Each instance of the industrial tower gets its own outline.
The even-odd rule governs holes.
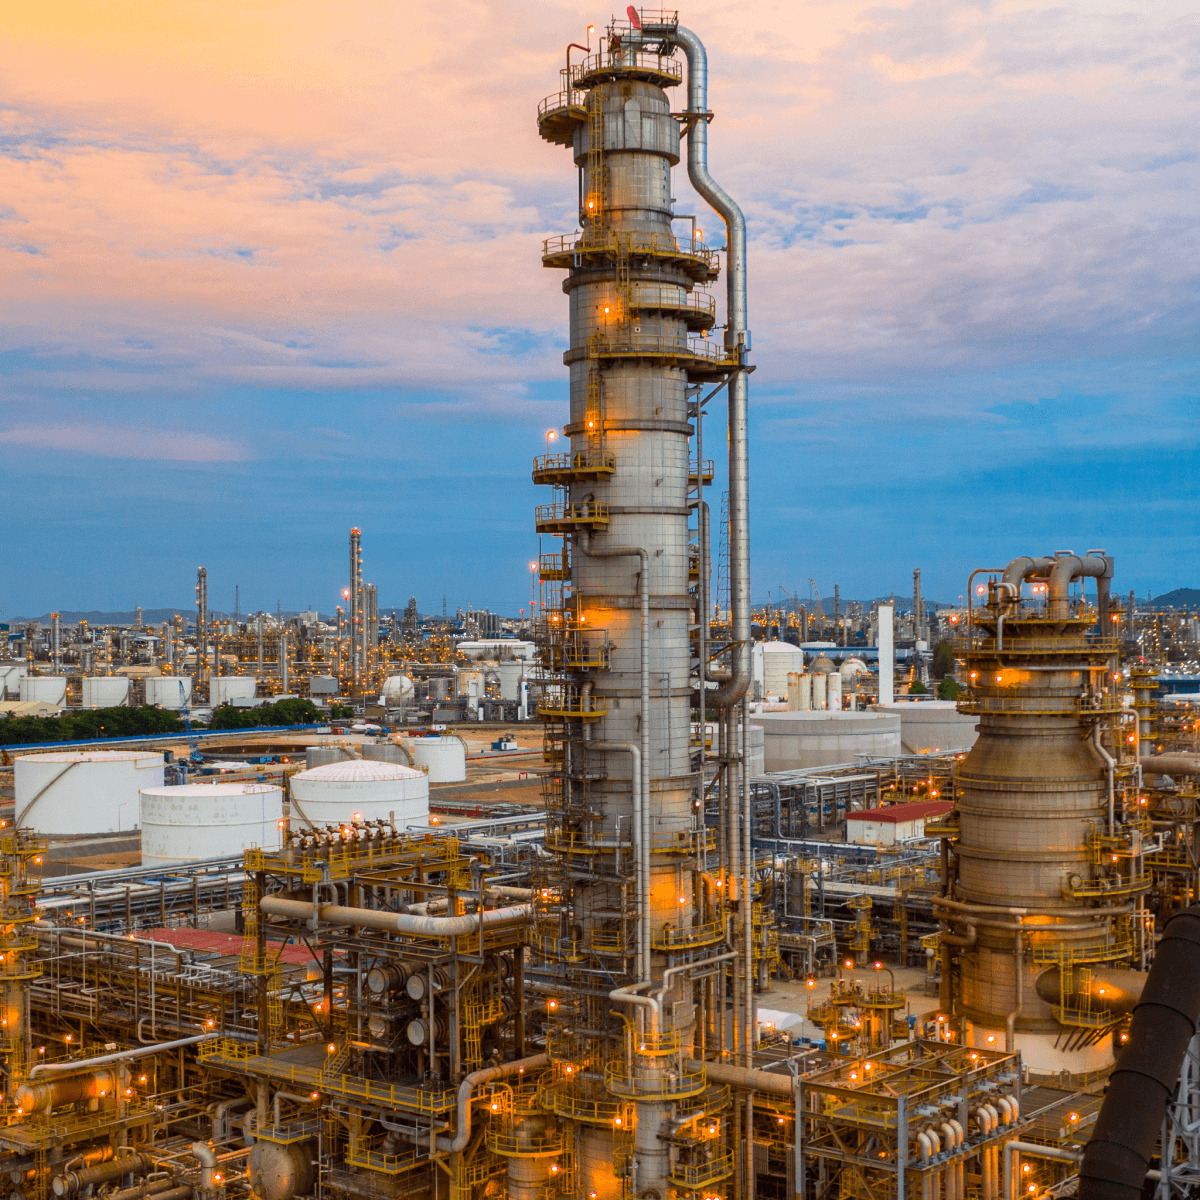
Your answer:
[[[753,1028],[750,908],[743,878],[749,850],[736,819],[743,793],[736,720],[748,676],[748,578],[745,566],[746,386],[744,231],[740,210],[708,177],[706,70],[701,42],[676,23],[648,25],[630,8],[630,21],[610,24],[602,49],[563,69],[561,90],[538,109],[541,137],[570,148],[579,174],[580,232],[545,242],[543,264],[568,273],[562,285],[569,299],[570,451],[535,459],[533,481],[554,487],[553,501],[536,509],[538,533],[563,537],[561,553],[542,556],[541,577],[549,585],[542,619],[548,806],[547,848],[553,856],[538,896],[532,946],[564,990],[548,1009],[562,1027],[548,1042],[553,1078],[545,1090],[551,1110],[573,1127],[583,1195],[614,1200],[629,1186],[644,1196],[709,1188],[734,1174],[728,1092],[697,1101],[711,1087],[704,1058],[748,1060]],[[707,670],[708,533],[703,491],[714,471],[702,458],[702,384],[729,387],[733,636],[729,662]],[[719,318],[710,285],[720,268],[695,219],[673,213],[672,169],[680,162],[681,129],[688,132],[691,182],[725,219],[731,263],[724,343],[705,340]],[[721,718],[717,778],[725,818],[718,830],[704,825],[705,752],[693,755],[692,707]],[[666,90],[684,82],[678,47],[688,60],[687,111],[674,115]],[[702,1107],[712,1119],[680,1128],[680,1113]]]

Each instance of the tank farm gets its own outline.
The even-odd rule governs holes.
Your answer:
[[[437,825],[423,771],[391,761],[399,747],[314,748],[309,771],[274,788],[229,783],[228,825],[249,829],[241,857],[180,862],[176,810],[188,797],[151,779],[144,866],[65,879],[46,876],[48,837],[20,825],[0,827],[0,1049],[4,1078],[0,1200],[249,1200],[1015,1200],[1020,1197],[1192,1197],[1200,1186],[1200,944],[1197,759],[1186,727],[1157,707],[1155,666],[1134,653],[1109,592],[1116,564],[1103,550],[1023,558],[970,573],[967,618],[951,648],[966,686],[957,707],[979,721],[973,748],[764,775],[751,770],[747,260],[743,212],[708,172],[710,110],[706,48],[673,14],[629,11],[593,45],[568,47],[557,90],[537,108],[537,131],[576,173],[578,231],[545,241],[541,259],[567,295],[570,404],[558,451],[533,460],[533,481],[550,489],[533,516],[540,542],[536,696],[545,814]],[[864,848],[846,842],[847,815],[942,795],[914,843]],[[339,788],[386,785],[405,798],[339,817]],[[725,415],[721,472],[704,451],[708,407]],[[729,492],[716,557],[708,492],[723,474]],[[685,170],[704,212],[676,213],[674,169]],[[786,983],[794,1012],[769,1015],[759,997]],[[728,612],[713,621],[713,573],[729,581]],[[37,767],[50,782],[75,763],[48,755]],[[440,741],[465,773],[465,742]]]

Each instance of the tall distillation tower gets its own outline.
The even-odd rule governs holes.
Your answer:
[[[943,1005],[964,1021],[968,1041],[980,1047],[1018,1049],[1033,1070],[1084,1074],[1110,1063],[1112,1032],[1121,1019],[1115,993],[1130,991],[1126,970],[1145,960],[1144,895],[1149,888],[1142,841],[1151,831],[1137,793],[1136,731],[1127,737],[1123,725],[1137,713],[1122,706],[1117,639],[1112,636],[1108,609],[1113,560],[1101,551],[1014,560],[1003,570],[974,572],[991,575],[959,652],[967,663],[970,685],[958,708],[979,716],[979,738],[956,772],[958,822],[943,895],[933,901],[943,920]],[[1074,581],[1096,579],[1097,605],[1071,594]]]
[[[571,149],[578,173],[581,232],[546,241],[542,263],[568,273],[562,287],[569,299],[570,451],[535,459],[534,481],[555,488],[553,501],[536,509],[538,533],[563,537],[561,553],[541,556],[541,576],[548,590],[541,623],[548,777],[548,848],[552,853],[531,941],[545,972],[561,980],[563,992],[547,1010],[560,1026],[547,1042],[554,1066],[549,1095],[554,1113],[575,1127],[582,1195],[614,1200],[631,1181],[637,1195],[665,1197],[685,1179],[708,1187],[732,1173],[732,1135],[716,1112],[700,1131],[676,1129],[671,1120],[707,1088],[704,1057],[747,1059],[753,1024],[749,939],[751,917],[742,880],[747,851],[735,819],[743,793],[736,728],[748,674],[749,585],[746,552],[746,360],[744,226],[739,209],[708,176],[706,67],[703,45],[673,19],[650,25],[630,9],[630,22],[611,24],[602,48],[564,69],[562,89],[538,110],[541,137]],[[734,636],[725,662],[709,671],[706,640],[708,549],[703,491],[714,471],[702,456],[703,383],[728,388],[730,415],[731,573]],[[673,213],[672,169],[680,162],[681,129],[688,131],[689,178],[725,221],[729,259],[725,342],[706,341],[718,310],[706,286],[718,277],[717,255],[705,245],[695,217]],[[703,826],[703,764],[693,753],[692,706],[720,718],[718,780],[726,819],[717,833]],[[666,90],[684,81],[679,48],[688,62],[688,109],[674,115]],[[705,870],[719,844],[719,866]]]

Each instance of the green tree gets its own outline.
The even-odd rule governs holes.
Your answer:
[[[940,640],[934,647],[932,666],[932,673],[935,678],[941,679],[953,673],[955,663],[950,644],[947,640]]]
[[[923,695],[928,694],[928,690],[924,684],[919,680],[915,680],[909,687],[908,694],[913,695]]]
[[[937,694],[939,699],[946,700],[957,700],[961,690],[960,686],[957,682],[951,675],[947,675],[939,683]]]

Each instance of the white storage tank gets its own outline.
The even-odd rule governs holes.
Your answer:
[[[26,669],[19,664],[9,663],[0,665],[0,700],[8,698],[15,699],[19,697],[20,689],[20,681]]]
[[[500,699],[507,701],[515,701],[520,699],[520,684],[525,672],[524,662],[512,661],[502,661],[497,665],[496,669],[500,682]]]
[[[66,705],[67,680],[66,676],[24,676],[19,683],[19,697],[21,701],[34,701],[48,703],[60,707]]]
[[[190,705],[193,681],[190,676],[169,676],[149,677],[145,680],[146,690],[146,703],[170,710],[178,711]]]
[[[15,822],[38,833],[56,835],[113,832],[132,829],[138,822],[139,805],[138,794],[143,788],[164,786],[164,757],[162,752],[83,750],[21,755],[15,760]]]
[[[210,704],[214,707],[222,703],[255,698],[258,680],[254,677],[236,676],[214,676],[210,679]]]
[[[190,783],[185,785],[143,788],[140,792],[142,866],[166,866],[237,855],[252,847],[278,851],[282,834],[283,792],[279,786],[256,783]]]
[[[787,677],[789,673],[803,672],[805,658],[803,650],[789,643],[781,641],[769,641],[755,646],[753,651],[755,680],[761,685],[763,696],[784,697],[787,693]]]
[[[976,716],[959,713],[955,701],[900,701],[893,707],[901,721],[901,744],[904,753],[921,754],[970,750],[977,739],[978,720]]]
[[[384,683],[378,700],[379,704],[389,707],[397,707],[411,703],[414,693],[414,684],[409,676],[401,675],[395,675],[387,678]]]
[[[837,712],[842,710],[842,677],[839,672],[835,671],[826,674],[826,710]]]
[[[306,747],[306,769],[310,770],[316,767],[338,762],[353,761],[356,757],[351,747],[336,745],[314,745]]]
[[[809,712],[771,712],[756,714],[755,721],[761,723],[765,731],[765,765],[768,772],[851,763],[860,755],[896,758],[901,752],[901,719],[895,712],[851,711],[836,712],[813,711]]]
[[[424,737],[416,739],[413,744],[413,755],[417,768],[427,768],[429,781],[435,783],[464,781],[466,777],[466,747],[461,738],[452,735],[437,737]]]
[[[361,755],[364,760],[396,763],[412,767],[413,763],[410,753],[401,745],[391,742],[382,743],[364,743],[361,748]]]
[[[406,824],[427,822],[429,815],[429,781],[423,772],[397,763],[355,759],[331,763],[298,773],[291,780],[295,827],[306,818],[317,827],[349,823],[357,813],[365,820],[387,819],[390,813],[398,829],[403,830]]]
[[[124,706],[128,704],[130,693],[130,680],[122,676],[85,677],[82,681],[82,707],[87,708],[106,708]]]

